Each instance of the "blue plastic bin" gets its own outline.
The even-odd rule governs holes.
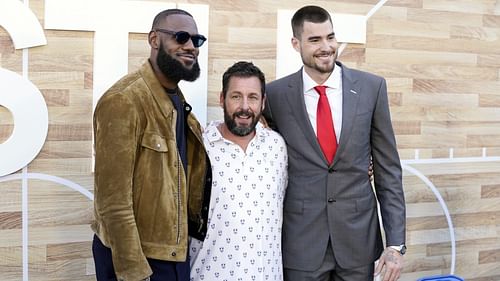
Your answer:
[[[441,276],[437,276],[425,277],[417,280],[420,281],[463,281],[465,280],[461,278],[454,275],[439,275]]]

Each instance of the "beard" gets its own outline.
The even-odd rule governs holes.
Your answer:
[[[256,116],[252,111],[248,110],[241,110],[235,113],[231,116],[227,111],[226,107],[224,105],[224,121],[228,129],[234,134],[241,137],[246,136],[255,131],[255,128],[261,117],[262,113],[261,110]],[[241,116],[250,117],[253,121],[248,125],[240,126],[236,123],[235,118]]]
[[[169,79],[173,81],[177,82],[181,80],[190,81],[195,81],[200,75],[200,69],[198,61],[196,60],[191,69],[186,68],[181,62],[177,60],[167,53],[163,47],[163,44],[160,44],[157,59],[157,64],[160,69],[165,76]]]
[[[304,65],[310,68],[314,69],[320,73],[324,73],[323,74],[332,72],[335,66],[335,62],[337,58],[337,54],[335,51],[332,64],[317,64],[315,60],[314,59],[314,55],[312,58],[308,59],[305,58],[305,56],[302,56],[302,60]]]

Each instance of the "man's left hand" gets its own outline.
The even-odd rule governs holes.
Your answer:
[[[380,274],[385,267],[385,271],[383,281],[395,281],[399,279],[403,266],[403,256],[399,252],[394,249],[387,247],[384,251],[380,257],[376,268],[374,274],[376,276]]]

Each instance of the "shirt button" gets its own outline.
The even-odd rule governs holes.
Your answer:
[[[328,198],[328,202],[331,203],[335,202],[337,201],[333,198]]]
[[[162,146],[159,144],[156,145],[158,149]]]

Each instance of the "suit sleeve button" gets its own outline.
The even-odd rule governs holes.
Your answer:
[[[328,198],[328,202],[331,203],[335,202],[337,201],[333,198]]]

